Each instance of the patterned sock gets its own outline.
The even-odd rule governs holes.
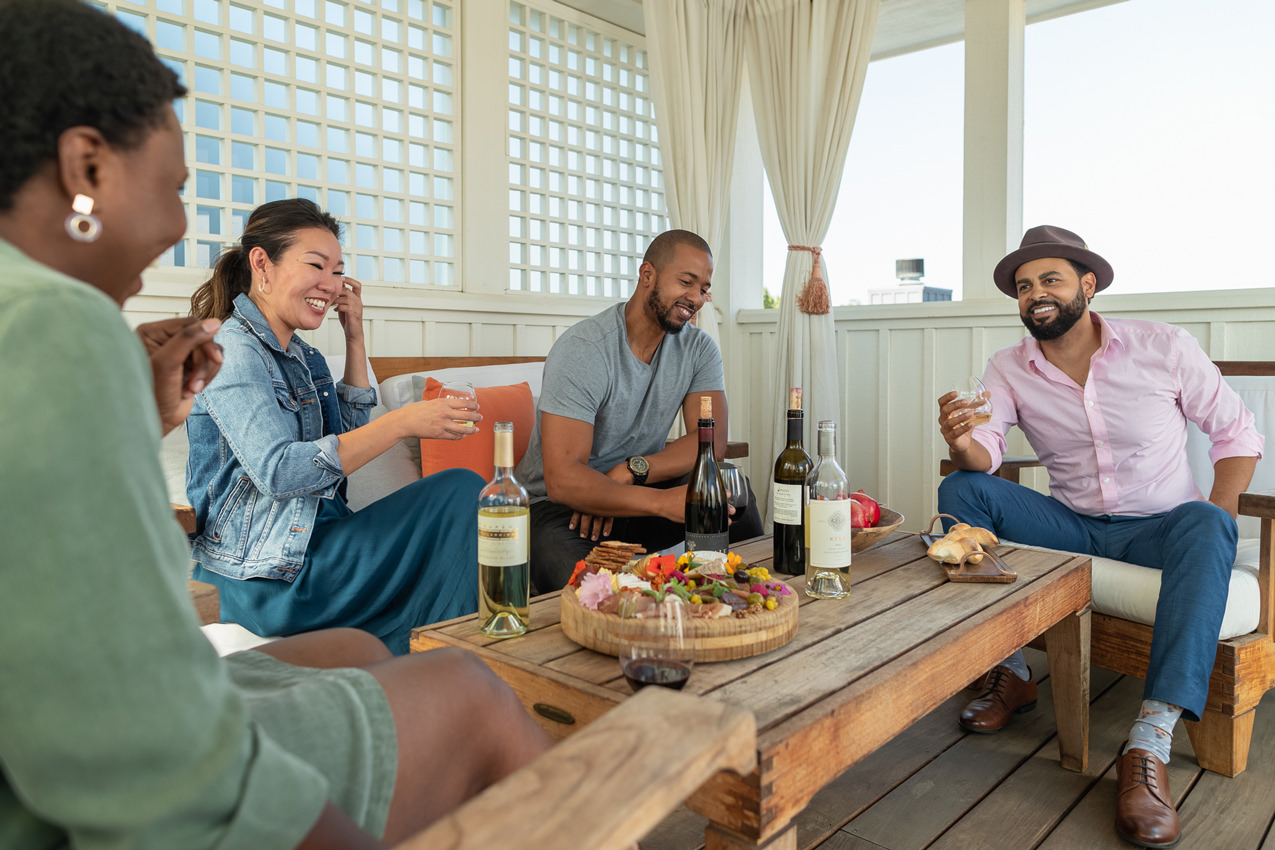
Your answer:
[[[1143,700],[1139,719],[1134,722],[1124,752],[1132,748],[1138,748],[1146,750],[1166,764],[1169,762],[1173,731],[1183,708],[1156,700]]]
[[[1008,658],[1001,662],[999,666],[1003,666],[1009,669],[1022,680],[1026,681],[1031,678],[1031,674],[1022,650],[1018,650]]]

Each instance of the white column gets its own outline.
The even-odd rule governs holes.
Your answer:
[[[508,4],[486,0],[464,0],[457,10],[461,14],[460,151],[461,184],[464,194],[461,213],[462,226],[459,235],[461,287],[467,293],[503,294],[507,291],[509,273],[507,223],[508,196],[507,153],[508,136],[506,118],[508,99]]]
[[[964,301],[1005,298],[994,286],[991,276],[996,263],[1019,243],[1022,235],[1024,34],[1026,21],[1025,0],[965,0],[965,64],[963,262]]]

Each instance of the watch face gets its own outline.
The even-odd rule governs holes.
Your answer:
[[[649,471],[649,464],[645,458],[640,456],[634,456],[629,459],[628,464],[630,469],[634,474],[643,475]]]

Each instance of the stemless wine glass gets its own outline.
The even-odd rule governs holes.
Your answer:
[[[625,593],[620,606],[619,659],[623,675],[634,691],[648,685],[656,685],[681,690],[689,679],[694,659],[691,619],[685,603],[670,592],[660,601],[638,593]]]
[[[976,403],[976,406],[972,407],[973,415],[969,420],[971,426],[984,424],[990,421],[993,410],[991,396],[986,387],[979,377],[975,376],[969,378],[965,386],[956,388],[959,400]]]
[[[743,471],[732,463],[723,461],[718,463],[719,472],[723,485],[728,492],[728,504],[735,508],[737,518],[741,515],[743,510],[747,508],[749,500],[746,478]]]
[[[438,398],[458,398],[470,400],[476,409],[477,405],[476,393],[472,384],[464,381],[449,381],[442,384]],[[476,427],[475,423],[468,420],[454,419],[455,423],[467,428]]]

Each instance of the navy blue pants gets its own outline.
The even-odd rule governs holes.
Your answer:
[[[1187,502],[1166,513],[1145,517],[1111,515],[1094,517],[1077,514],[1059,502],[1028,488],[985,473],[957,472],[944,479],[938,491],[938,510],[1015,542],[1109,558],[1161,570],[1162,575],[1144,697],[1181,706],[1188,719],[1198,720],[1204,708],[1236,552],[1238,532],[1235,520],[1221,508],[1204,501]]]

